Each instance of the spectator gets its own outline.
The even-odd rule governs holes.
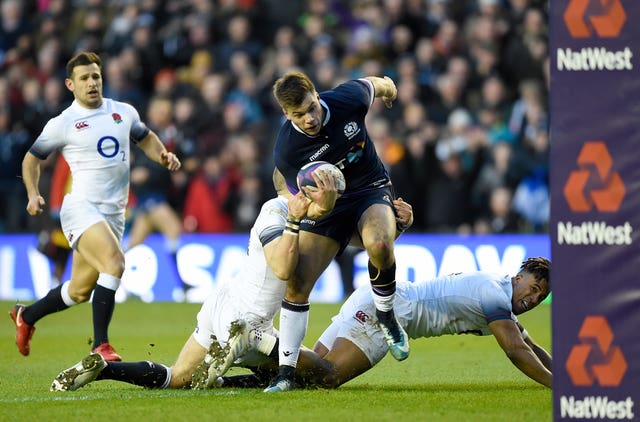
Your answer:
[[[437,0],[396,0],[340,2],[328,0],[286,1],[239,1],[116,2],[101,0],[27,2],[0,0],[0,106],[10,109],[9,131],[29,130],[31,139],[36,128],[70,102],[70,96],[60,92],[61,64],[79,49],[94,49],[105,56],[105,69],[113,61],[113,75],[105,75],[105,87],[113,90],[109,94],[140,106],[155,96],[167,97],[173,102],[176,152],[183,158],[185,170],[173,176],[177,203],[184,203],[189,182],[201,169],[203,158],[212,155],[220,158],[231,143],[248,136],[261,157],[270,153],[282,116],[271,94],[272,83],[288,70],[302,70],[311,76],[319,91],[331,88],[347,78],[371,75],[393,74],[399,94],[395,107],[381,116],[390,123],[389,136],[397,141],[398,164],[389,164],[395,179],[415,181],[419,195],[410,201],[416,208],[414,230],[427,230],[425,196],[433,176],[423,163],[436,140],[450,137],[447,121],[456,108],[465,108],[473,121],[475,138],[485,138],[488,144],[510,142],[512,152],[504,184],[517,192],[517,187],[540,176],[548,188],[548,142],[549,120],[547,102],[550,64],[547,43],[547,19],[544,3],[537,0],[480,0],[476,2]],[[256,170],[244,171],[255,164],[240,165],[246,197],[241,210],[231,214],[235,231],[245,226],[243,215],[250,215],[256,188],[264,201],[275,193],[270,183],[273,163],[263,159]],[[479,153],[468,146],[458,154],[465,173],[476,164],[488,171],[493,167],[492,153]],[[476,221],[489,203],[479,206],[477,198],[488,198],[491,188],[486,184],[479,197],[474,187],[466,201],[474,206],[470,221]],[[546,224],[527,221],[519,229],[526,231],[547,230]],[[380,116],[380,105],[374,103],[370,110],[371,118]],[[436,168],[444,163],[436,158]]]
[[[233,232],[233,209],[238,187],[241,181],[240,175],[237,169],[225,167],[223,162],[217,155],[209,155],[204,159],[201,170],[197,173],[191,182],[187,191],[183,216],[184,228],[186,232],[210,233]]]

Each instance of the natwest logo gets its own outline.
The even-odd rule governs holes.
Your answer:
[[[595,31],[598,37],[605,38],[617,37],[619,34],[626,20],[626,13],[622,5],[620,0],[601,0],[597,1],[585,0],[570,0],[563,17],[567,27],[572,37],[577,38],[585,38],[593,36]],[[593,3],[593,7],[589,9],[590,3]]]
[[[627,369],[627,363],[620,347],[613,345],[614,334],[605,316],[586,316],[578,335],[580,343],[573,346],[565,365],[572,382],[576,386],[592,386],[596,380],[600,386],[607,387],[619,386]]]
[[[604,142],[600,141],[587,141],[583,146],[577,159],[577,163],[580,168],[571,172],[563,189],[564,196],[572,212],[590,212],[594,205],[599,212],[617,212],[627,191],[619,173],[613,170],[613,160]]]

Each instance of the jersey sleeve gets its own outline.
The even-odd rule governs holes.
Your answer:
[[[286,224],[287,214],[287,209],[285,204],[284,207],[273,200],[266,202],[262,209],[254,225],[260,241],[263,247],[272,241],[281,236]]]
[[[52,152],[58,149],[63,145],[64,137],[64,129],[63,118],[57,117],[48,121],[40,134],[30,148],[29,151],[38,158],[42,160],[46,159]]]
[[[369,97],[368,104],[367,108],[371,107],[375,98],[375,90],[372,82],[367,79],[362,78],[357,80],[357,82],[362,84],[365,85],[369,93]]]
[[[497,320],[506,319],[512,319],[511,300],[498,285],[490,284],[482,290],[481,297],[481,305],[487,324]]]
[[[130,139],[135,145],[141,141],[149,134],[150,130],[143,121],[142,123],[140,116],[138,112],[134,107],[129,104],[123,103],[128,113],[132,119],[132,123],[130,133]]]
[[[355,106],[364,116],[367,113],[374,99],[374,89],[372,83],[365,79],[358,79],[345,82],[334,89],[334,92],[339,93],[334,97],[338,100],[341,98],[351,106]]]

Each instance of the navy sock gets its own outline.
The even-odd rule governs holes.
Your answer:
[[[23,319],[26,324],[33,325],[40,319],[49,314],[61,311],[69,307],[64,302],[61,295],[62,284],[47,292],[49,293],[46,296],[29,306],[23,311],[22,316]]]
[[[395,261],[389,268],[382,270],[376,268],[369,260],[368,265],[368,269],[370,277],[370,280],[373,292],[379,296],[386,297],[393,295],[396,290],[396,282],[395,278],[396,272],[396,265]]]
[[[167,376],[167,368],[163,365],[148,361],[142,361],[140,362],[107,362],[107,366],[101,372],[95,380],[102,380],[106,379],[124,382],[147,388],[159,388],[166,382]]]
[[[115,291],[107,288],[100,285],[96,285],[93,294],[92,310],[93,310],[94,339],[93,348],[97,347],[103,343],[108,343],[108,329],[113,313],[115,305]]]

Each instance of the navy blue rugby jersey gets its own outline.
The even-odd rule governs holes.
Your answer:
[[[288,120],[281,127],[274,148],[274,163],[285,178],[290,191],[295,194],[298,190],[296,179],[298,170],[307,163],[320,160],[330,162],[342,170],[346,181],[345,197],[363,191],[373,189],[388,183],[389,175],[377,154],[365,127],[365,117],[374,98],[373,86],[368,80],[352,80],[338,86],[332,90],[320,93],[320,102],[327,112],[322,128],[316,136],[308,136]]]

